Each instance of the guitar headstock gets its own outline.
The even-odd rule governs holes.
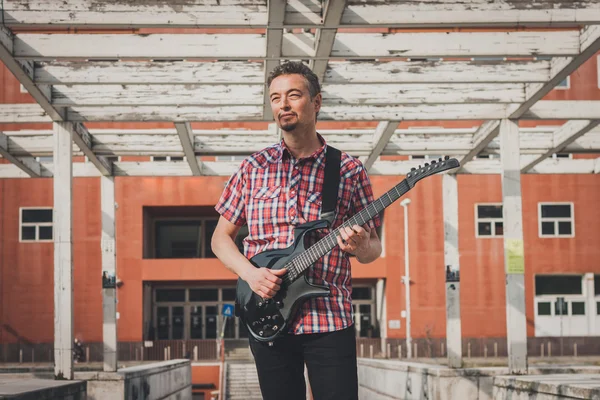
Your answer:
[[[459,167],[460,165],[459,161],[454,158],[450,158],[449,156],[445,156],[443,159],[433,160],[429,163],[425,163],[424,166],[420,166],[416,168],[411,168],[411,171],[406,175],[406,179],[408,183],[411,188],[420,180],[426,177],[448,170]]]

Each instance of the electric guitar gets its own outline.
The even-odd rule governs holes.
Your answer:
[[[304,236],[314,230],[329,228],[329,222],[325,220],[312,221],[298,226],[294,229],[294,242],[289,248],[268,250],[251,257],[250,261],[256,268],[267,268],[275,270],[286,268],[280,289],[272,299],[264,299],[253,292],[247,282],[240,278],[237,283],[236,298],[236,313],[254,338],[262,342],[271,342],[286,331],[302,303],[310,298],[327,296],[330,292],[328,287],[309,283],[304,272],[318,260],[332,250],[337,244],[338,230],[343,227],[360,226],[364,225],[414,187],[417,182],[426,177],[461,166],[457,159],[446,157],[430,163],[425,163],[423,167],[412,168],[404,180],[379,198],[307,249],[304,248]]]

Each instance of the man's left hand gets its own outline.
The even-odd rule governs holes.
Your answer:
[[[356,256],[366,253],[370,247],[370,242],[371,230],[366,224],[363,228],[355,224],[354,226],[342,228],[339,231],[341,236],[337,236],[337,241],[340,248],[344,251]]]

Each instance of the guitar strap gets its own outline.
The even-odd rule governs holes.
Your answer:
[[[340,178],[341,151],[327,144],[325,160],[325,170],[323,187],[322,192],[322,200],[321,219],[327,220],[331,226],[335,218],[335,211],[337,203],[338,193]]]

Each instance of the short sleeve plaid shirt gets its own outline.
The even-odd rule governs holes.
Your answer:
[[[215,209],[225,218],[238,226],[248,225],[249,234],[244,240],[244,254],[249,259],[255,255],[266,250],[287,248],[293,243],[295,226],[319,219],[321,211],[321,196],[323,187],[326,143],[319,134],[323,146],[307,158],[295,159],[287,149],[283,140],[245,159],[236,173],[231,176]],[[310,283],[329,286],[331,296],[312,299],[305,302],[290,326],[290,332],[296,334],[332,332],[351,326],[353,322],[351,298],[352,291],[349,255],[336,246],[331,252],[323,257],[305,272]],[[333,224],[334,229],[374,200],[370,182],[362,163],[342,151],[336,218]],[[380,226],[379,216],[368,222],[371,229]],[[322,232],[319,237],[326,235]]]

